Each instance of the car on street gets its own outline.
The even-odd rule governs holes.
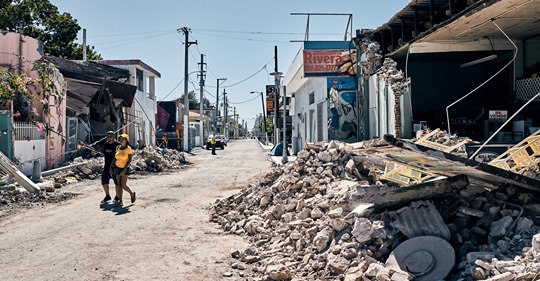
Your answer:
[[[224,136],[222,135],[216,135],[215,140],[216,144],[215,145],[216,149],[219,148],[223,150],[226,145],[224,141]],[[212,147],[211,143],[212,135],[210,135],[207,139],[206,143],[205,145],[207,150],[211,149]]]

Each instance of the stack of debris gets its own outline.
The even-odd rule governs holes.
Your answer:
[[[153,146],[146,146],[143,150],[134,150],[134,152],[131,167],[135,174],[144,174],[150,172],[165,172],[184,168],[190,162],[185,158],[184,153],[173,149],[164,149]],[[74,167],[73,169],[66,170],[52,175],[56,183],[62,184],[68,182],[74,182],[89,179],[96,179],[100,178],[103,168],[104,157],[102,157],[86,160],[84,160],[80,157],[76,158],[69,164],[74,166],[84,162],[84,165]]]
[[[540,199],[529,192],[522,192],[514,186],[505,186],[493,191],[468,185],[468,181],[444,179],[445,186],[432,194],[432,189],[437,189],[437,179],[425,184],[403,187],[381,180],[385,165],[384,161],[350,145],[334,141],[299,152],[296,162],[277,167],[257,185],[251,185],[236,195],[216,202],[212,207],[210,219],[229,232],[246,237],[253,244],[250,248],[233,254],[239,261],[230,266],[241,276],[251,276],[252,280],[413,280],[485,280],[536,280],[540,265]],[[403,190],[410,198],[395,197]],[[380,141],[370,144],[380,145]]]

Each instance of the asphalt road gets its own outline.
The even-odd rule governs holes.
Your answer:
[[[7,217],[0,220],[0,280],[224,280],[243,280],[237,273],[231,277],[223,277],[224,272],[231,272],[231,253],[236,250],[243,251],[248,245],[242,238],[234,235],[226,234],[214,224],[209,222],[208,208],[217,198],[224,198],[236,193],[250,182],[254,183],[271,169],[271,165],[266,153],[256,141],[247,139],[230,142],[224,150],[217,150],[217,156],[204,149],[194,149],[194,155],[185,154],[192,163],[188,168],[169,174],[162,174],[129,179],[128,184],[137,194],[137,201],[131,205],[126,204],[122,209],[109,204],[100,204],[103,194],[99,180],[78,183],[62,189],[66,192],[80,193],[73,199],[57,204],[35,207]]]

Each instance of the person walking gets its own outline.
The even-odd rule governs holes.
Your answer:
[[[168,142],[167,135],[165,132],[162,137],[162,145],[165,147],[163,148],[168,148]]]
[[[116,193],[119,199],[116,205],[123,206],[123,202],[122,193],[125,189],[130,195],[131,199],[131,203],[134,203],[136,199],[136,193],[131,190],[127,185],[128,171],[133,155],[133,151],[129,145],[129,136],[126,134],[119,135],[120,146],[117,146],[115,156],[112,162],[110,170],[111,174],[115,176],[117,180],[116,189]]]
[[[211,138],[212,154],[213,155],[218,155],[215,152],[216,142],[214,133]]]
[[[104,165],[103,170],[101,176],[101,182],[103,189],[105,193],[105,198],[100,202],[105,203],[111,200],[109,189],[109,184],[111,177],[116,186],[117,182],[116,177],[111,175],[110,170],[116,151],[116,148],[121,144],[117,141],[116,141],[114,132],[108,131],[106,137],[105,141],[102,145],[103,147],[104,161]],[[115,201],[118,201],[118,196],[115,196]]]

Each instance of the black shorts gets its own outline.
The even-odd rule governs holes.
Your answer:
[[[101,181],[102,185],[109,184],[111,177],[115,185],[117,184],[117,180],[115,176],[111,176],[110,171],[109,169],[104,169],[101,176]]]
[[[121,173],[124,169],[125,168],[121,168],[114,166],[113,167],[113,175],[115,175],[116,176],[121,174]],[[128,167],[125,172],[125,175],[128,175],[132,173],[131,169]]]

